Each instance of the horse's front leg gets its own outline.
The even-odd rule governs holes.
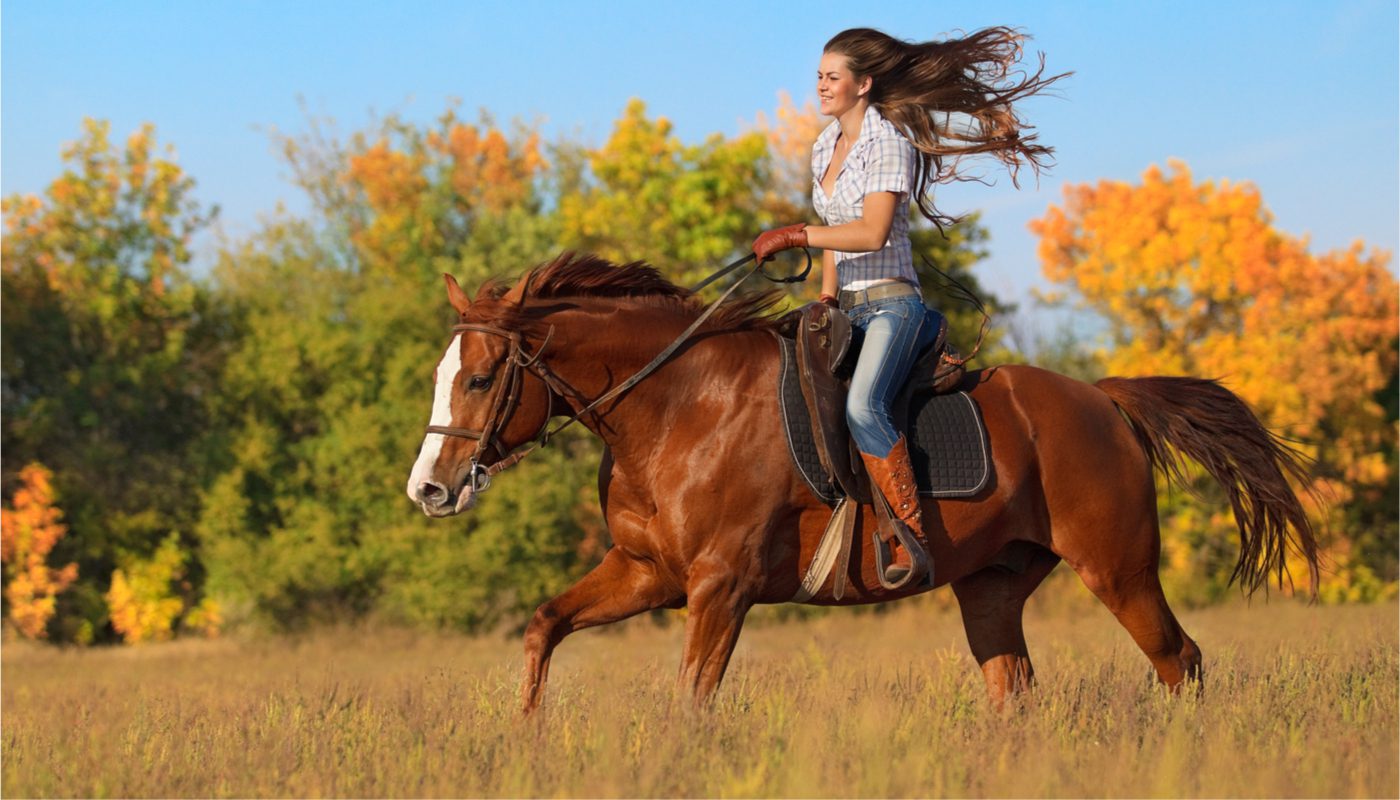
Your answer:
[[[687,618],[685,642],[679,682],[681,686],[691,690],[696,705],[703,704],[720,684],[739,636],[745,615],[752,605],[749,589],[726,563],[700,564],[693,566],[687,592]]]
[[[525,632],[525,672],[522,690],[523,710],[527,714],[537,708],[540,702],[553,649],[568,634],[584,628],[618,621],[648,610],[680,603],[680,592],[664,585],[648,562],[634,560],[615,547],[607,553],[601,563],[566,591],[538,607]]]

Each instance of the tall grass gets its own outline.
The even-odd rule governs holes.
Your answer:
[[[557,653],[544,710],[529,721],[517,717],[520,647],[514,636],[478,638],[341,630],[287,640],[188,642],[129,649],[61,650],[8,644],[3,650],[3,794],[34,796],[1397,796],[1397,761],[1397,606],[1312,608],[1281,601],[1184,613],[1182,622],[1206,652],[1206,691],[1172,698],[1150,681],[1148,662],[1102,608],[1032,609],[1027,624],[1039,685],[1024,701],[1001,712],[989,708],[978,668],[967,653],[957,613],[912,600],[879,615],[842,612],[802,622],[750,626],[713,707],[698,713],[673,692],[682,632],[647,620],[569,637]]]

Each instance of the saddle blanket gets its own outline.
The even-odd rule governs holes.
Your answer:
[[[988,482],[991,470],[987,435],[978,405],[965,391],[939,395],[919,393],[912,397],[904,430],[908,441],[911,460],[921,495],[945,498],[969,497],[982,490]],[[790,339],[780,338],[782,358],[779,385],[779,397],[790,453],[805,482],[824,503],[833,506],[841,499],[841,490],[828,479],[821,465],[809,415],[802,393],[796,362],[795,345]]]

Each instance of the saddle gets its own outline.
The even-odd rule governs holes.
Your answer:
[[[900,590],[921,578],[923,585],[932,585],[932,567],[923,542],[895,516],[883,496],[874,491],[846,422],[846,397],[855,360],[852,325],[844,313],[823,304],[811,304],[788,314],[779,327],[783,366],[779,387],[789,446],[797,469],[814,493],[835,510],[793,602],[809,600],[833,574],[832,597],[843,597],[857,508],[872,505],[879,521],[872,538],[879,581],[886,590]],[[910,453],[921,494],[946,497],[968,497],[980,491],[989,477],[986,436],[974,401],[964,392],[955,392],[965,380],[964,359],[948,344],[945,320],[932,345],[919,355],[891,411],[911,443]],[[884,572],[892,557],[891,543],[897,539],[916,563],[903,579],[887,580]]]
[[[856,356],[852,353],[853,329],[847,315],[838,309],[819,303],[813,303],[792,312],[789,327],[796,344],[796,366],[804,401],[810,417],[815,447],[824,472],[843,495],[868,505],[873,499],[868,478],[846,421],[846,398]],[[911,397],[916,394],[942,394],[955,391],[966,373],[958,350],[947,342],[947,322],[944,318],[933,344],[919,355],[891,411],[896,420],[907,420]]]

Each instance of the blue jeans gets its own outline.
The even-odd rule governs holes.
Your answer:
[[[903,386],[917,355],[934,341],[941,324],[942,314],[927,308],[917,295],[903,295],[862,304],[847,310],[857,334],[860,351],[850,386],[847,404],[847,419],[853,438],[861,452],[878,457],[887,456],[900,435],[891,413],[891,407]]]

